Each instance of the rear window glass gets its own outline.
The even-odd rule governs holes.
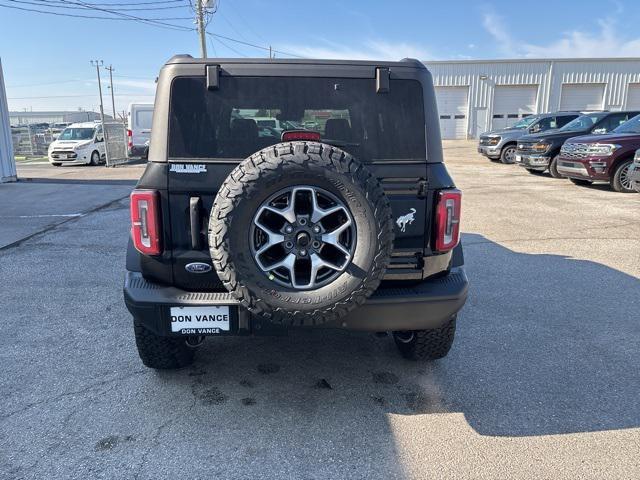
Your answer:
[[[138,110],[135,114],[135,128],[149,129],[151,128],[152,122],[153,110]]]
[[[219,90],[207,90],[204,78],[178,78],[173,81],[170,112],[169,156],[176,158],[244,158],[261,149],[279,142],[283,131],[300,129],[318,132],[323,140],[340,147],[364,160],[391,159],[424,159],[426,155],[422,89],[419,82],[410,80],[391,80],[389,93],[376,93],[374,79],[313,78],[295,77],[232,77],[221,76]]]

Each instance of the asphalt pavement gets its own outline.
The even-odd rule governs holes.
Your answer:
[[[640,195],[617,194],[602,186],[578,187],[567,181],[531,175],[519,167],[490,162],[476,154],[472,142],[446,142],[447,165],[463,193],[463,240],[467,272],[471,282],[469,300],[459,317],[456,342],[448,358],[428,364],[400,359],[390,338],[338,331],[295,331],[285,337],[218,338],[206,340],[192,368],[160,373],[146,369],[137,357],[130,318],[121,294],[129,219],[126,198],[130,184],[102,184],[134,179],[142,170],[122,168],[118,175],[96,168],[64,173],[62,177],[86,183],[48,183],[47,168],[22,173],[68,193],[79,206],[62,211],[82,214],[22,232],[12,232],[21,226],[1,219],[2,235],[25,236],[0,249],[0,366],[0,478],[149,478],[382,479],[467,478],[640,478]],[[29,195],[36,210],[51,195],[61,195],[55,188],[41,198],[24,183],[0,187],[4,207]],[[113,191],[95,203],[96,187],[112,187]],[[28,207],[12,205],[20,215],[34,215]],[[70,185],[89,187],[71,192]]]

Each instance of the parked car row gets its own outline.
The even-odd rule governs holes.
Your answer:
[[[533,174],[540,174],[546,171],[554,178],[568,178],[577,185],[586,185],[596,182],[608,182],[615,191],[627,193],[639,190],[640,164],[636,152],[640,147],[640,111],[607,112],[558,112],[533,115],[522,120],[510,128],[485,133],[480,136],[478,151],[492,160],[499,160],[506,164],[515,163]]]

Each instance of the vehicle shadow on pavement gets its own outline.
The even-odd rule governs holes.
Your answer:
[[[471,285],[469,300],[459,318],[456,342],[448,358],[432,363],[409,362],[399,357],[391,339],[338,331],[294,331],[287,337],[210,339],[199,352],[197,363],[190,371],[161,374],[166,381],[188,382],[197,404],[214,406],[230,402],[238,403],[243,424],[248,416],[261,420],[246,425],[279,423],[279,418],[296,419],[287,434],[299,433],[297,423],[320,424],[342,435],[331,435],[334,442],[339,438],[383,433],[388,434],[382,414],[392,413],[402,415],[461,412],[477,433],[494,436],[532,436],[640,427],[639,382],[637,373],[640,368],[640,325],[633,297],[640,289],[640,280],[600,264],[556,255],[534,255],[514,252],[481,236],[471,234],[464,237],[466,262]],[[363,417],[369,417],[362,431],[344,429]]]
[[[502,436],[546,435],[640,427],[640,380],[637,373],[640,369],[640,330],[638,297],[640,279],[600,264],[558,255],[517,253],[477,234],[464,235],[465,259],[471,284],[469,299],[460,317],[458,335],[450,356],[434,366],[431,382],[439,385],[447,410],[463,412],[469,424],[480,434]]]

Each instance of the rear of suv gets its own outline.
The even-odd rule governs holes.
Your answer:
[[[613,130],[640,112],[635,111],[631,112],[601,112],[587,113],[573,120],[560,129],[521,137],[518,141],[515,159],[516,163],[536,175],[548,170],[551,176],[555,178],[563,178],[557,167],[561,147],[567,139],[581,135],[596,134],[603,134]]]
[[[635,192],[632,183],[632,166],[635,152],[640,146],[640,114],[616,128],[608,134],[583,136],[571,138],[565,142],[561,149],[557,166],[558,172],[562,175],[570,178],[573,183],[580,185],[586,185],[596,182],[608,182],[613,190],[624,193],[630,193]]]
[[[534,134],[560,128],[581,115],[577,112],[557,112],[532,115],[524,118],[512,126],[504,129],[490,131],[482,134],[479,139],[478,152],[492,160],[499,160],[503,163],[507,164],[514,163],[517,145],[517,140],[521,137],[528,134]]]
[[[293,328],[332,328],[391,333],[402,355],[414,359],[444,358],[453,343],[457,314],[465,302],[468,289],[460,236],[461,195],[444,166],[433,83],[428,70],[418,61],[383,62],[300,60],[194,59],[185,55],[172,58],[160,72],[153,117],[148,165],[131,197],[131,237],[128,248],[124,292],[125,302],[133,317],[136,342],[142,362],[150,368],[177,368],[193,362],[194,350],[207,336],[278,334]],[[277,120],[276,127],[267,128],[258,122],[266,118]]]

